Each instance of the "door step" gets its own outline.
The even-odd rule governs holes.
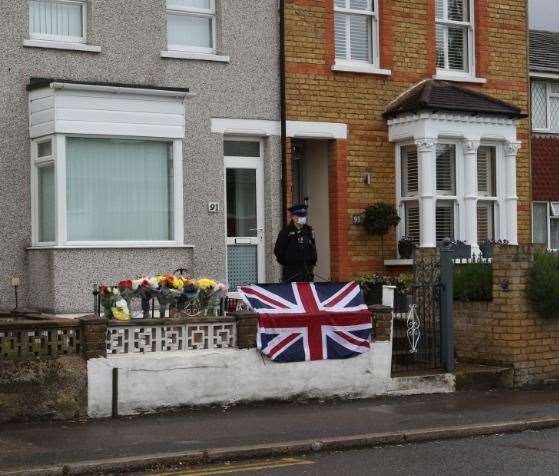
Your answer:
[[[462,363],[457,365],[455,372],[456,386],[456,391],[482,390],[505,389],[513,388],[513,368],[471,364],[466,364]]]

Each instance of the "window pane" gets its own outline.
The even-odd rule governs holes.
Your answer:
[[[351,9],[362,10],[366,10],[370,11],[369,4],[369,0],[350,0],[350,7]]]
[[[402,162],[401,166],[402,170],[402,196],[409,196],[418,192],[418,163],[417,150],[416,146],[406,146],[401,148],[401,152]]]
[[[448,27],[448,68],[451,70],[468,71],[467,56],[467,31],[465,28],[455,27]]]
[[[202,9],[211,9],[211,0],[167,0],[167,8],[180,7],[190,7]]]
[[[256,179],[256,169],[227,169],[226,174],[227,196],[227,237],[257,237]]]
[[[455,194],[455,145],[451,144],[437,144],[436,171],[436,177],[437,191],[440,192],[453,195]]]
[[[168,21],[168,44],[175,46],[203,48],[213,48],[212,17],[183,14],[168,13],[167,17]]]
[[[469,22],[469,0],[448,0],[448,19],[457,21]]]
[[[252,157],[260,157],[260,142],[246,141],[238,141],[224,140],[224,156]]]
[[[436,0],[436,18],[439,19],[444,19],[444,0]]]
[[[165,142],[103,139],[68,138],[66,150],[67,172],[67,208],[68,240],[75,241],[164,241],[173,240],[173,174],[171,144]]]
[[[555,130],[553,131],[559,130],[559,98],[555,97],[550,97],[549,103],[550,105],[550,129]]]
[[[533,242],[537,244],[547,244],[548,236],[548,232],[547,228],[548,224],[547,211],[547,203],[543,203],[533,203]]]
[[[551,219],[550,222],[550,248],[553,249],[559,249],[559,219]]]
[[[339,8],[346,8],[347,6],[347,0],[335,0],[335,6]]]
[[[478,238],[477,236],[478,243],[482,243],[485,241],[494,239],[494,204],[490,202],[479,202],[477,208],[477,218]]]
[[[446,238],[454,239],[454,206],[453,202],[437,202],[436,211],[436,239],[437,243],[442,242]]]
[[[413,202],[414,203],[405,203],[405,232],[406,236],[410,238],[418,246],[420,242],[420,219],[419,208],[417,203]]]
[[[493,197],[496,196],[495,167],[495,147],[489,146],[482,146],[478,148],[477,165],[478,187],[479,196],[489,196]]]
[[[436,25],[436,44],[437,66],[439,68],[446,68],[445,59],[445,27],[441,25]]]
[[[532,81],[532,122],[533,128],[540,129],[547,129],[547,100],[546,83],[542,81]]]
[[[73,37],[80,38],[83,36],[82,13],[83,4],[59,2],[50,0],[31,0],[30,5],[30,32],[35,34],[65,37]]]
[[[55,242],[55,183],[54,166],[50,165],[38,168],[38,210],[39,242]]]
[[[350,40],[351,60],[370,61],[369,46],[369,41],[371,36],[370,31],[370,24],[371,20],[370,17],[363,15],[350,15]]]
[[[347,38],[346,23],[347,17],[346,15],[335,13],[335,40],[336,58],[346,59],[348,54],[347,49]]]
[[[51,156],[52,154],[52,142],[53,141],[49,140],[47,141],[38,143],[37,148],[37,154],[39,158]]]

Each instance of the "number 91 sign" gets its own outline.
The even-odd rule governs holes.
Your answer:
[[[208,205],[208,209],[209,213],[218,213],[219,211],[219,202],[209,202]]]

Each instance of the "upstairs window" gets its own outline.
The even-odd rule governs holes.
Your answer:
[[[185,51],[215,54],[215,23],[216,19],[215,0],[167,0],[167,26],[168,50]]]
[[[437,68],[442,71],[469,75],[473,75],[473,44],[474,30],[472,18],[473,18],[473,2],[470,0],[436,0],[436,34]]]
[[[336,62],[356,62],[367,63],[378,66],[378,0],[334,0],[335,20],[335,38]]]
[[[29,33],[31,39],[57,41],[77,43],[85,43],[86,39],[86,4],[85,0],[30,0],[29,7]]]
[[[555,132],[559,133],[559,82],[555,81],[548,81],[534,80],[532,84],[532,126],[534,130],[542,130],[550,132]]]

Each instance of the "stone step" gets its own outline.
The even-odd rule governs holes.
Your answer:
[[[513,368],[483,365],[459,363],[456,368],[455,372],[456,382],[456,391],[507,389],[513,388]]]

